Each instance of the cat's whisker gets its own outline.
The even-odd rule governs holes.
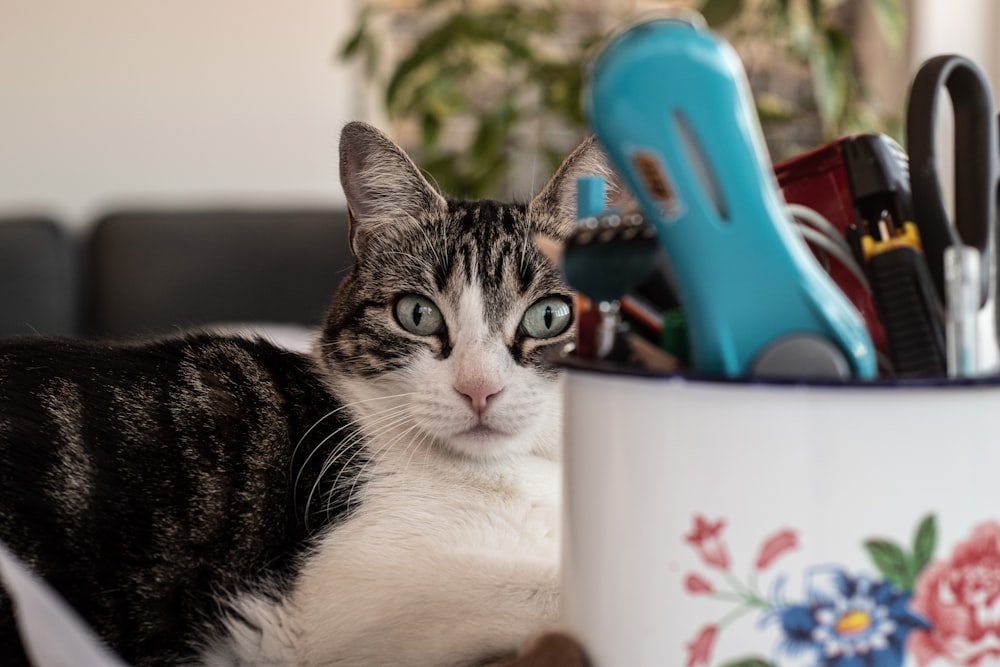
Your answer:
[[[425,258],[413,254],[408,252],[398,251],[392,251],[384,253],[388,255],[401,256],[411,260],[414,268],[430,271],[433,271],[433,264]]]
[[[353,499],[358,481],[364,477],[372,460],[394,444],[398,438],[381,445],[371,453],[371,458],[367,458],[361,465],[357,473],[352,476],[351,485],[347,494],[346,503],[349,507]],[[338,488],[343,472],[353,461],[357,455],[357,451],[341,468],[336,477],[331,485],[331,492]],[[406,419],[397,422],[402,424]],[[320,478],[326,473],[325,469]],[[329,499],[327,504],[329,508]]]
[[[300,439],[293,450],[293,454],[314,430],[318,426],[327,419],[334,415],[346,410],[359,406],[378,401],[399,399],[419,394],[417,392],[411,391],[392,394],[375,396],[344,403],[337,408],[327,413],[309,427]]]
[[[425,450],[425,457],[424,461],[426,461],[426,453],[428,449],[422,447],[431,436],[430,432],[421,427],[421,434],[419,440],[411,441],[409,448],[409,455],[404,466],[404,470],[408,470],[413,460],[415,453],[422,448]],[[418,421],[415,426],[421,426]]]
[[[382,434],[393,429],[397,426],[405,423],[412,417],[408,407],[402,406],[391,412],[385,412],[377,419],[371,420],[366,423],[364,429],[358,421],[351,424],[355,427],[345,438],[340,449],[350,448],[364,440],[371,441],[377,441]],[[331,456],[324,464],[321,475],[327,471],[335,459]]]
[[[332,439],[346,429],[354,427],[355,422],[348,422],[325,437],[312,449],[300,466],[292,486],[293,490],[293,502],[298,503],[298,489],[301,478],[309,462],[315,454],[327,444]],[[330,458],[334,461],[338,453],[345,450],[353,444],[348,437],[337,446]],[[311,502],[312,490],[305,503],[306,511],[306,525],[309,526],[308,517],[308,508]],[[321,479],[322,474],[316,477]]]
[[[306,467],[313,456],[333,438],[348,429],[354,428],[354,432],[349,432],[348,436],[342,441],[326,459],[305,503],[307,524],[308,527],[308,509],[311,503],[312,496],[315,491],[317,484],[321,481],[324,474],[337,459],[341,453],[360,441],[360,429],[358,420],[351,420],[322,439],[312,450],[300,466],[293,485],[293,498],[297,504],[298,487]],[[402,412],[406,407],[400,406],[397,411]]]
[[[404,470],[408,468],[414,453],[426,440],[431,435],[423,426],[420,419],[413,419],[411,426],[397,436],[393,442],[382,450],[387,451],[391,448],[395,448],[399,441],[406,440],[401,457],[407,456],[406,462],[402,465]],[[408,436],[416,429],[418,438],[412,438]]]
[[[311,487],[305,503],[304,512],[304,518],[307,529],[310,525],[310,518],[312,514],[310,510],[313,504],[314,497],[323,479],[331,468],[334,462],[338,460],[343,453],[351,448],[353,433],[347,440],[335,449],[330,458],[324,462]],[[338,476],[330,486],[328,496],[332,497],[337,490],[340,474],[349,469],[352,463],[360,454],[361,449],[354,449],[350,457],[341,464]],[[327,512],[332,501],[328,499],[327,506]]]
[[[390,414],[383,414],[377,419],[368,422],[368,427],[362,433],[360,429],[350,436],[359,439],[363,437],[373,441],[378,441],[379,437],[401,425],[413,421],[414,412],[411,406],[400,406],[400,409]],[[395,440],[378,445],[371,453],[373,459],[392,444]],[[369,428],[376,425],[378,428]]]
[[[362,450],[353,446],[358,443],[364,438],[376,438],[385,428],[392,428],[395,424],[405,423],[409,416],[409,406],[400,406],[392,411],[386,411],[370,424],[384,423],[379,428],[363,430],[356,421],[350,422],[325,438],[311,453],[310,457],[330,439],[347,428],[354,428],[333,451],[324,462],[312,485],[305,503],[306,523],[308,527],[309,508],[312,504],[316,492],[324,477],[343,452],[353,448],[354,452],[348,460],[342,463],[337,476],[331,485],[331,489],[336,489],[341,476]],[[304,464],[296,478],[296,490],[304,468]],[[384,424],[388,420],[389,424]]]
[[[412,418],[412,408],[408,405],[402,405],[392,409],[384,411],[366,422],[368,428],[363,429],[356,425],[360,422],[353,421],[344,427],[351,426],[357,427],[347,435],[342,442],[330,455],[324,463],[312,486],[305,505],[308,519],[309,508],[312,504],[313,498],[323,479],[332,466],[337,463],[340,455],[364,439],[376,442],[381,434],[405,423]],[[346,461],[341,463],[339,472],[331,485],[331,490],[335,490],[338,486],[340,478],[359,454],[361,450],[356,448],[351,457]],[[363,465],[360,473],[365,469]]]
[[[433,450],[432,447],[424,447],[424,459],[422,465],[426,468],[428,465],[428,460]]]
[[[292,450],[292,455],[291,459],[294,460],[294,457],[299,448],[308,436],[324,421],[345,408],[342,406],[328,412],[310,426],[300,438]]]
[[[414,456],[418,450],[423,450],[423,457],[420,464],[423,468],[427,468],[430,455],[433,453],[435,447],[427,445],[428,441],[433,442],[435,439],[430,430],[426,428],[422,420],[417,420],[415,426],[419,427],[422,432],[419,440],[415,441],[411,441],[411,450],[404,467],[404,470],[408,470],[413,461]]]
[[[412,424],[406,429],[397,435],[391,440],[384,443],[373,452],[370,460],[366,462],[359,474],[353,479],[351,487],[348,493],[348,504],[352,498],[355,492],[358,481],[364,474],[365,468],[370,464],[372,460],[376,460],[389,450],[395,448],[398,443],[406,438],[414,429],[421,429],[419,424],[415,419]],[[407,450],[404,448],[404,455]]]
[[[389,400],[408,397],[420,393],[416,391],[408,391],[390,394],[383,394],[372,396],[366,398],[353,400],[353,401],[344,402],[338,410],[347,409],[356,406],[384,400]]]
[[[293,449],[293,459],[299,448],[309,435],[323,422],[332,416],[350,408],[379,400],[390,400],[407,397],[415,394],[418,392],[402,392],[397,394],[377,396],[345,403],[337,408],[328,412],[310,426],[300,438]]]

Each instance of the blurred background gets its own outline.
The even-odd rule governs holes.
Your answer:
[[[465,194],[524,194],[548,175],[550,163],[581,134],[574,77],[593,40],[622,18],[647,8],[704,5],[744,55],[764,112],[796,118],[792,128],[773,129],[772,152],[784,156],[827,136],[861,127],[896,132],[911,71],[927,55],[947,51],[969,54],[997,81],[1000,65],[996,35],[1000,22],[1000,5],[990,0],[727,0],[705,3],[622,0],[500,1],[480,0],[297,0],[291,4],[257,0],[87,0],[0,0],[0,212],[45,211],[73,225],[83,225],[99,211],[129,203],[285,203],[336,204],[342,201],[337,178],[337,131],[350,118],[374,121],[408,144],[443,186],[457,186]],[[513,172],[497,156],[512,160],[518,147],[544,156]],[[816,98],[809,74],[821,73],[829,95]],[[386,109],[387,88],[392,82],[391,111]]]
[[[172,3],[143,0],[0,0],[0,211],[43,211],[75,225],[83,225],[104,209],[126,205],[335,203],[341,199],[337,178],[337,140],[340,125],[364,111],[357,103],[363,85],[351,68],[337,62],[333,54],[352,24],[355,7],[342,0],[297,0],[291,4],[259,0],[180,0]]]
[[[671,7],[697,9],[734,44],[746,66],[773,159],[785,158],[852,131],[886,132],[900,139],[905,92],[917,65],[930,55],[951,51],[973,57],[1000,90],[1000,3],[989,0],[306,0],[278,3],[271,0],[0,0],[0,235],[0,331],[129,332],[218,319],[288,319],[313,324],[349,261],[336,153],[340,128],[352,118],[370,121],[394,136],[441,187],[453,195],[528,198],[587,131],[578,105],[582,68],[609,29],[643,12]],[[228,306],[243,297],[252,278],[258,295],[274,282],[269,305],[231,312],[193,298],[230,284],[214,301]],[[322,264],[330,247],[329,271],[293,316],[287,308],[319,275],[302,255],[311,249]],[[174,312],[149,296],[155,292],[193,301]],[[163,258],[167,247],[185,249],[187,257]],[[158,319],[131,318],[143,306]]]

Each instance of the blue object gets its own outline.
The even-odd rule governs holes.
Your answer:
[[[832,356],[842,356],[851,377],[873,378],[877,371],[874,347],[859,313],[812,256],[786,211],[772,170],[742,65],[731,47],[708,31],[696,15],[692,18],[669,17],[646,20],[615,35],[603,49],[589,70],[584,102],[593,130],[656,229],[688,324],[693,367],[695,371],[736,377],[754,374],[756,362],[767,355],[767,368],[795,369],[800,351],[825,347]],[[785,364],[773,364],[784,343],[795,340],[810,344],[788,346],[792,356]]]
[[[606,182],[602,176],[591,175],[578,177],[576,182],[577,186],[577,196],[576,200],[577,212],[577,221],[590,217],[594,217],[605,211]]]

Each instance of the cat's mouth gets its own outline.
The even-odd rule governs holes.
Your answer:
[[[495,428],[482,423],[479,423],[474,426],[458,434],[463,437],[485,438],[496,437],[506,437],[508,434]]]
[[[484,422],[480,422],[452,436],[452,440],[463,441],[469,444],[473,444],[477,447],[498,445],[508,440],[516,435],[516,431],[512,431]]]
[[[474,459],[490,458],[507,449],[507,444],[511,442],[512,434],[494,427],[479,423],[448,438],[448,446],[454,451],[464,456]]]

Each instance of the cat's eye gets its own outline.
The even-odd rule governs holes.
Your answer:
[[[420,295],[408,294],[398,299],[395,306],[395,315],[397,320],[402,327],[411,333],[423,336],[438,334],[443,328],[443,318],[437,306],[429,299]]]
[[[567,301],[558,297],[546,297],[532,304],[525,312],[521,324],[525,333],[533,338],[542,339],[554,337],[564,332],[569,326],[571,322],[571,308]]]

